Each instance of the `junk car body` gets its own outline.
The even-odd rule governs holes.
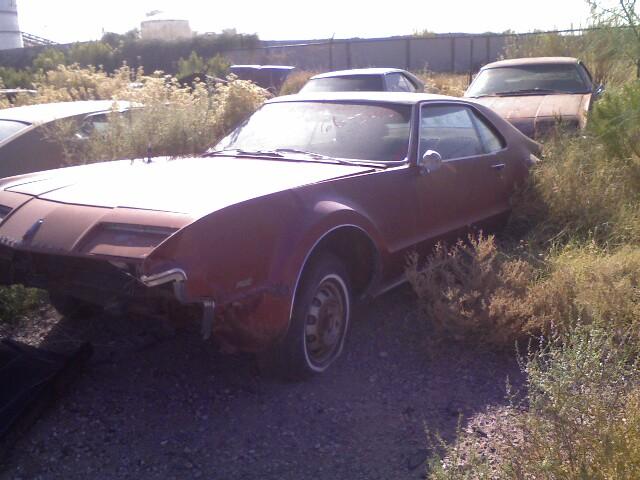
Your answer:
[[[229,69],[232,74],[236,75],[239,79],[251,81],[274,94],[278,92],[290,74],[295,70],[295,66],[273,65],[232,65]]]
[[[71,141],[82,141],[85,134],[107,123],[107,116],[114,111],[121,112],[128,111],[132,106],[130,102],[96,101],[78,101],[40,104],[9,108],[0,110],[0,178],[61,167],[65,165],[65,159],[63,149],[59,142],[51,138],[52,129],[60,122],[67,121],[77,122],[76,137]]]
[[[395,68],[363,68],[329,72],[316,75],[310,78],[299,93],[354,91],[379,91],[402,92],[424,92],[424,84],[418,77],[407,71]]]
[[[285,96],[272,99],[204,156],[195,158],[119,161],[68,168],[9,178],[0,182],[0,282],[48,289],[55,306],[65,314],[80,306],[137,305],[156,312],[186,307],[202,318],[203,331],[231,348],[259,353],[265,364],[298,377],[325,370],[341,352],[354,299],[375,296],[403,282],[407,254],[416,251],[428,254],[437,241],[453,241],[475,227],[489,229],[503,223],[509,211],[509,199],[515,185],[523,181],[540,148],[490,109],[465,100],[425,94],[365,92]]]
[[[553,131],[558,124],[569,130],[578,131],[586,126],[588,113],[594,100],[602,93],[603,87],[594,85],[591,75],[583,63],[577,59],[568,57],[539,57],[506,60],[490,63],[482,68],[466,92],[464,97],[470,97],[494,110],[531,138],[541,138]]]

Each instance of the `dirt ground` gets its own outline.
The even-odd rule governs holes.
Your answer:
[[[261,377],[251,355],[224,355],[199,337],[198,325],[173,331],[154,319],[101,317],[74,322],[45,311],[40,322],[20,324],[0,334],[62,352],[87,339],[93,343],[96,353],[66,395],[52,407],[16,445],[0,473],[0,479],[181,479],[190,478],[223,479],[424,479],[429,452],[426,431],[438,432],[447,440],[454,438],[459,416],[464,416],[463,427],[476,416],[504,404],[506,378],[517,385],[522,380],[513,352],[494,352],[478,347],[432,342],[427,326],[416,318],[414,297],[405,286],[357,309],[343,356],[327,373],[300,384],[281,383]]]

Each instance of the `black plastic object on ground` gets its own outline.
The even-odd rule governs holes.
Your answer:
[[[60,354],[47,351],[6,339],[0,342],[0,456],[4,453],[5,447],[9,447],[14,435],[19,435],[31,426],[45,409],[55,401],[76,376],[82,367],[91,356],[93,351],[91,344],[85,343],[69,354]]]
[[[266,89],[275,94],[279,91],[287,77],[295,68],[294,66],[271,65],[232,65],[230,68],[231,73],[235,75],[242,80],[248,80],[252,81],[261,87]]]

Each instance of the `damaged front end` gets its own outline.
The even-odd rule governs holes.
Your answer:
[[[169,272],[146,275],[144,271],[144,261],[155,248],[193,220],[189,216],[178,214],[62,204],[4,191],[0,193],[0,284],[7,285],[17,284],[42,289],[59,296],[64,296],[115,311],[125,311],[131,309],[156,316],[180,309],[188,303],[184,287],[188,276],[183,270],[173,267]],[[202,304],[187,305],[193,310],[201,310]]]
[[[204,339],[214,335],[230,350],[258,351],[274,340],[286,326],[289,298],[288,291],[267,289],[256,281],[266,277],[267,268],[266,258],[238,260],[235,251],[258,252],[258,248],[253,245],[243,248],[237,238],[226,235],[225,230],[209,225],[203,229],[200,220],[184,214],[117,208],[105,208],[59,203],[0,191],[0,215],[0,285],[19,284],[48,291],[52,296],[68,298],[119,313],[134,312],[153,317],[176,318],[200,321]],[[208,219],[209,224],[216,224],[216,220]]]

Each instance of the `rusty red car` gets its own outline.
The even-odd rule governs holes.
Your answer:
[[[535,139],[543,138],[554,131],[558,126],[569,131],[578,132],[586,126],[588,113],[593,103],[604,91],[604,86],[595,84],[589,71],[583,63],[576,58],[566,57],[538,57],[504,60],[488,64],[483,67],[465,93],[465,97],[473,98],[494,110],[513,124],[525,134]]]
[[[511,191],[523,180],[541,148],[490,109],[462,99],[415,93],[345,92],[286,96],[272,99],[211,150],[198,158],[127,160],[65,168],[9,178],[0,182],[0,284],[21,284],[48,290],[53,304],[64,315],[87,314],[100,308],[140,308],[157,315],[189,315],[200,319],[205,337],[213,334],[224,347],[258,353],[263,365],[296,379],[326,370],[341,353],[355,300],[378,295],[403,282],[407,253],[429,253],[437,241],[452,241],[475,228],[493,229],[503,223],[509,212]]]

